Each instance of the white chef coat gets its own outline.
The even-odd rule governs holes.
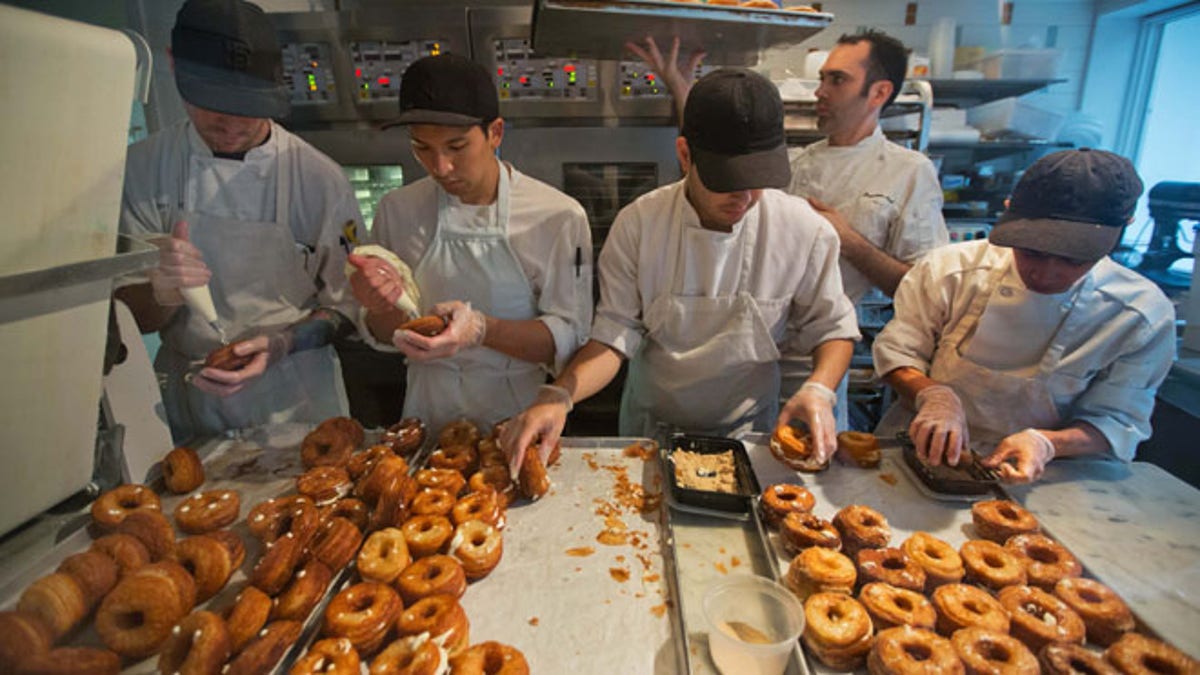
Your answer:
[[[777,190],[764,190],[760,200],[729,233],[704,230],[696,213],[684,197],[685,181],[678,181],[641,196],[617,215],[599,258],[601,296],[591,337],[630,358],[636,358],[646,339],[654,339],[645,322],[645,312],[659,296],[673,292],[696,297],[723,297],[739,291],[750,294],[774,343],[783,354],[810,354],[816,346],[831,339],[859,339],[853,307],[842,291],[837,262],[839,243],[834,229],[805,202]],[[712,385],[712,419],[722,419],[743,401],[725,401],[726,390]],[[682,202],[683,245],[672,243],[674,210]],[[681,267],[678,274],[666,264],[678,248]],[[720,381],[720,373],[712,373],[706,379],[697,373],[696,380]],[[773,408],[778,390],[769,402],[762,403]]]
[[[520,172],[507,163],[500,163],[508,175],[509,190],[507,228],[508,244],[527,280],[535,302],[535,318],[544,323],[553,336],[555,347],[554,373],[558,371],[585,341],[592,318],[592,280],[593,276],[591,235],[585,211],[575,200],[552,187]],[[447,194],[429,177],[387,193],[378,206],[371,234],[372,241],[392,251],[413,268],[421,261],[437,230],[439,194],[444,195],[450,209],[459,213],[458,220],[491,222],[496,206],[472,207]],[[519,393],[523,406],[531,403],[535,388]],[[367,338],[376,349],[395,351],[393,347]],[[422,293],[422,311],[429,311],[432,302]]]
[[[824,139],[796,151],[792,158],[792,181],[788,192],[800,197],[817,199],[837,209],[858,233],[894,258],[910,264],[929,250],[949,243],[948,234],[942,215],[943,195],[935,168],[927,156],[887,140],[877,125],[873,133],[853,146],[832,146]],[[843,259],[841,269],[845,292],[856,304],[872,286],[868,278]]]
[[[211,287],[215,305],[231,339],[248,337],[294,323],[320,306],[354,317],[354,305],[343,271],[348,240],[352,240],[362,219],[349,185],[337,164],[273,122],[267,142],[248,151],[243,160],[216,158],[187,119],[129,148],[120,230],[141,237],[168,235],[177,219],[190,220],[192,239],[215,270]],[[344,413],[347,409],[340,372],[331,346],[297,353],[277,363],[243,391],[225,398],[205,394],[186,383],[185,372],[220,344],[212,330],[185,305],[162,330],[163,342],[155,367],[166,376],[164,395],[175,438],[210,435],[228,428],[284,421],[313,421]],[[256,283],[256,268],[270,276]],[[298,387],[304,388],[304,396],[293,395]]]
[[[1046,361],[1054,363],[1049,372],[1037,374],[1051,398],[1063,426],[1075,421],[1086,421],[1104,434],[1118,458],[1132,460],[1138,442],[1150,437],[1150,419],[1156,391],[1172,365],[1175,349],[1173,307],[1159,289],[1141,276],[1104,257],[1084,278],[1075,295],[1065,302],[1062,323],[1049,342]],[[992,246],[985,239],[945,247],[924,257],[904,278],[895,296],[895,317],[874,341],[875,366],[880,377],[905,365],[927,373],[935,366],[939,351],[950,349],[966,361],[971,342],[949,345],[944,337],[953,334],[962,322],[976,322],[986,306],[976,301],[979,295],[992,295],[1013,260],[1012,249]],[[1024,401],[1011,401],[1009,407],[1020,408]],[[973,430],[977,422],[967,418]]]

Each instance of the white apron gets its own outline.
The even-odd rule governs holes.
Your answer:
[[[741,270],[734,294],[715,297],[681,296],[685,263],[683,214],[686,197],[682,188],[678,193],[669,225],[674,245],[668,245],[666,264],[672,282],[667,290],[651,300],[642,318],[648,332],[640,350],[632,357],[622,397],[620,417],[621,436],[656,436],[659,423],[692,433],[731,437],[749,430],[769,431],[777,418],[780,378],[778,349],[754,297],[746,289],[758,230],[743,222]]]
[[[185,152],[178,203],[168,222],[188,221],[191,242],[200,250],[212,274],[210,285],[218,315],[230,339],[242,339],[300,320],[310,312],[303,308],[316,291],[312,279],[306,271],[306,260],[316,257],[298,246],[287,223],[290,205],[289,171],[277,152],[275,221],[244,221],[192,211],[189,206],[198,200],[190,175],[198,175],[207,170],[221,170],[218,159]],[[281,422],[318,422],[329,417],[347,414],[348,406],[340,371],[332,346],[294,353],[269,366],[265,372],[240,391],[227,397],[206,394],[184,379],[211,350],[222,345],[212,328],[196,313],[184,307],[162,331],[163,345],[156,358],[156,369],[165,375],[164,402],[175,442],[211,436],[227,430]]]
[[[1058,336],[1074,330],[1073,322],[1079,320],[1071,311],[1081,292],[1088,292],[1093,282],[1090,275],[1068,302],[1067,317],[1058,328],[1039,362],[1032,368],[1020,369],[1020,376],[980,365],[965,355],[968,340],[977,328],[981,317],[1006,272],[1006,267],[1000,267],[990,274],[986,293],[979,293],[957,326],[938,342],[929,375],[935,381],[950,386],[961,399],[968,423],[972,449],[982,455],[990,454],[1004,438],[1025,428],[1054,429],[1061,425],[1061,417],[1047,383],[1060,361],[1064,347]],[[878,435],[890,436],[900,431],[906,431],[914,416],[914,412],[898,402],[887,411],[875,430]]]
[[[461,300],[489,316],[506,320],[529,320],[537,317],[537,307],[532,288],[508,240],[510,181],[508,168],[497,160],[500,165],[496,219],[483,228],[458,221],[445,190],[438,189],[438,220],[434,236],[414,271],[425,312],[439,302]],[[533,402],[538,386],[545,382],[545,372],[540,365],[517,359],[485,346],[463,350],[453,356],[424,363],[409,361],[404,416],[421,417],[434,432],[453,420],[465,418],[487,426],[518,413]]]

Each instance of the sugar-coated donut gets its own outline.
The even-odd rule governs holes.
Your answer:
[[[919,593],[880,582],[872,582],[864,585],[860,591],[859,601],[871,616],[875,629],[880,630],[901,625],[908,625],[932,630],[936,624],[937,616],[936,611],[928,599]]]
[[[931,600],[938,614],[937,630],[940,634],[948,636],[960,629],[971,627],[979,627],[995,632],[1008,634],[1010,626],[1009,612],[995,598],[985,591],[977,587],[965,584],[948,584],[936,588],[931,596]]]
[[[393,641],[375,657],[370,666],[370,675],[422,675],[448,673],[448,653],[427,634],[423,634],[399,638]]]
[[[387,456],[395,456],[390,445],[379,444],[370,447],[363,451],[352,454],[346,463],[345,467],[350,477],[356,481],[363,477],[383,458]]]
[[[333,574],[328,566],[319,560],[310,559],[294,575],[285,589],[275,599],[270,618],[272,620],[289,620],[304,622],[323,597],[326,589],[333,578]]]
[[[1085,626],[1077,614],[1065,603],[1054,596],[1038,588],[1030,586],[1010,586],[1000,590],[997,597],[1001,604],[1011,617],[1011,634],[1023,642],[1032,650],[1037,651],[1050,642],[1064,642],[1082,644],[1085,638]]]
[[[469,489],[473,492],[484,492],[488,487],[495,491],[498,505],[501,509],[505,509],[516,499],[516,487],[511,478],[510,472],[506,462],[487,465],[481,464],[480,470],[471,476],[468,482]]]
[[[381,442],[390,446],[393,452],[402,456],[410,455],[421,447],[426,437],[426,428],[424,424],[419,418],[408,417],[387,428]]]
[[[116,527],[116,533],[127,534],[135,537],[146,547],[152,562],[167,559],[172,559],[175,554],[175,534],[174,529],[169,520],[161,513],[155,510],[137,510],[128,514]]]
[[[174,512],[175,520],[181,531],[190,534],[201,534],[225,527],[237,521],[240,511],[240,496],[235,490],[213,490],[192,495],[178,504]]]
[[[1006,634],[975,627],[958,630],[950,638],[955,650],[967,669],[967,673],[1003,673],[1007,675],[1039,675],[1040,669],[1037,657],[1020,641]]]
[[[461,564],[457,559],[446,555],[434,555],[414,561],[396,577],[395,585],[406,605],[410,605],[423,598],[437,594],[443,594],[458,598],[465,593],[467,586],[466,576]]]
[[[785,585],[802,600],[816,593],[836,593],[851,594],[858,576],[854,563],[845,555],[828,548],[812,547],[804,550],[791,561],[785,580]]]
[[[887,519],[879,512],[869,506],[861,505],[849,505],[838,511],[831,522],[841,535],[844,551],[849,555],[855,555],[861,548],[882,548],[887,546],[891,538],[891,531]]]
[[[1131,610],[1113,590],[1101,583],[1092,579],[1068,577],[1060,580],[1055,586],[1054,594],[1076,612],[1084,622],[1088,641],[1103,646],[1111,645],[1126,632],[1133,630],[1135,623]]]
[[[1014,502],[1007,500],[987,500],[974,503],[971,508],[972,521],[976,530],[980,537],[1002,544],[1015,534],[1034,533],[1041,529],[1037,519],[1028,511]]]
[[[1009,538],[1005,544],[1005,548],[1022,558],[1025,564],[1028,583],[1048,591],[1053,589],[1056,583],[1063,578],[1078,577],[1082,574],[1082,567],[1078,560],[1064,547],[1050,538],[1040,534],[1019,534]]]
[[[967,581],[995,590],[1008,586],[1023,585],[1027,582],[1026,564],[1021,557],[1002,546],[990,540],[971,540],[964,543],[961,549],[961,556],[966,571],[965,576]]]
[[[283,536],[267,544],[261,556],[254,566],[249,576],[250,584],[271,596],[277,595],[285,587],[301,557],[304,549],[299,540],[289,532]]]
[[[55,638],[52,627],[37,614],[19,611],[2,611],[0,615],[0,672],[16,672],[23,661],[34,655],[43,654],[52,648]]]
[[[456,526],[470,520],[479,520],[499,529],[503,529],[505,521],[503,508],[499,504],[497,492],[489,486],[484,486],[484,490],[469,493],[458,500],[454,505],[451,511],[451,520]]]
[[[808,597],[804,603],[805,625],[802,635],[802,641],[810,653],[827,666],[835,670],[850,671],[860,666],[873,644],[874,630],[869,614],[858,601],[847,595],[839,593],[818,593]]]
[[[399,526],[412,516],[412,506],[418,491],[415,480],[404,474],[391,474],[387,484],[381,489],[369,522],[369,529],[373,530]]]
[[[97,550],[89,550],[69,556],[61,562],[56,571],[71,576],[77,583],[84,593],[88,610],[95,607],[116,584],[120,575],[120,568],[112,558]]]
[[[439,489],[444,490],[457,497],[462,491],[466,484],[466,480],[461,473],[452,470],[442,469],[422,469],[413,474],[419,488]]]
[[[530,669],[523,653],[514,647],[493,641],[487,641],[472,646],[451,659],[451,672],[457,675],[529,675]]]
[[[246,551],[244,543],[239,535],[231,530],[225,529],[219,529],[201,535],[215,540],[221,544],[226,550],[229,556],[232,568],[235,570],[240,567],[245,558]]]
[[[318,506],[325,506],[349,494],[354,485],[345,469],[339,466],[318,466],[308,470],[296,479],[297,492],[310,498]]]
[[[815,499],[809,490],[800,485],[785,483],[767,485],[763,491],[761,497],[762,514],[766,523],[772,527],[777,527],[787,514],[792,512],[809,513],[815,504]]]
[[[125,534],[110,534],[97,539],[92,543],[91,550],[99,551],[107,555],[115,561],[120,569],[120,576],[123,577],[150,562],[150,555],[144,544],[135,537]]]
[[[965,574],[964,564],[958,552],[946,542],[926,532],[917,531],[900,545],[907,556],[924,570],[926,580],[925,591],[928,592],[941,585],[960,582]]]
[[[254,675],[270,672],[288,650],[300,637],[303,626],[300,622],[283,620],[269,623],[250,641],[222,671],[222,675]]]
[[[350,521],[340,517],[334,517],[323,526],[311,544],[311,552],[313,556],[324,563],[332,570],[341,571],[356,555],[363,540],[363,534]]]
[[[229,549],[216,539],[202,534],[179,541],[176,548],[178,562],[193,578],[196,585],[197,601],[202,602],[212,597],[224,587],[236,568],[230,555]]]
[[[450,521],[443,516],[430,515],[428,516],[414,516],[407,520],[400,528],[404,535],[410,553],[415,559],[442,552],[453,535],[453,527]]]
[[[81,675],[117,675],[120,671],[120,657],[111,651],[90,647],[80,647],[68,646],[55,648],[45,652],[33,655],[21,662],[20,675],[60,675],[77,673]]]
[[[444,446],[437,449],[430,454],[428,460],[428,465],[433,468],[457,470],[464,475],[469,475],[478,469],[479,464],[478,453],[473,445],[455,445],[453,446]]]
[[[878,632],[868,658],[868,672],[877,675],[905,675],[923,673],[934,673],[952,675],[966,673],[963,664],[950,641],[930,630],[906,626],[898,626]]]
[[[403,532],[397,528],[386,528],[374,532],[368,536],[357,556],[357,570],[364,580],[387,584],[391,584],[412,561]]]
[[[330,602],[325,611],[323,633],[330,637],[344,637],[350,640],[360,655],[372,655],[377,652],[403,609],[399,595],[389,586],[372,582],[363,582],[351,586],[338,593]]]
[[[361,671],[360,657],[350,641],[345,638],[327,638],[318,641],[310,646],[306,654],[296,661],[288,675],[359,675]]]
[[[822,519],[810,513],[800,512],[792,512],[785,515],[780,525],[781,541],[786,552],[793,556],[812,546],[818,546],[836,551],[841,549],[841,539],[840,535],[830,522]]]
[[[305,546],[315,533],[320,521],[320,513],[310,498],[300,495],[269,499],[254,506],[246,516],[247,527],[252,535],[264,543],[269,543],[289,532]]]
[[[223,614],[230,637],[232,653],[238,653],[266,625],[272,608],[272,598],[254,586],[245,586],[233,603]]]
[[[158,495],[145,485],[135,484],[125,484],[109,490],[96,499],[91,508],[92,521],[100,532],[112,532],[130,513],[141,510],[161,511],[161,503]]]
[[[163,647],[158,660],[159,672],[184,674],[219,673],[232,652],[228,629],[223,619],[216,614],[206,611],[196,611],[184,618],[175,626]]]
[[[195,580],[187,570],[174,560],[164,560],[153,562],[138,570],[136,575],[147,576],[158,576],[167,579],[173,586],[175,593],[172,597],[178,601],[181,616],[186,615],[196,603],[197,595]]]
[[[333,517],[343,517],[351,522],[362,531],[368,531],[370,523],[371,511],[364,501],[354,498],[344,498],[336,501],[319,509],[320,522],[323,524]]]
[[[393,454],[388,454],[379,458],[375,463],[357,482],[354,493],[369,505],[374,506],[379,500],[383,492],[398,477],[407,477],[409,469],[408,463],[403,459]]]
[[[860,549],[856,555],[856,565],[860,582],[881,581],[896,587],[921,593],[925,585],[925,575],[923,569],[909,558],[901,548],[890,548],[870,549]]]
[[[365,431],[361,424],[357,421],[349,417],[341,416],[326,419],[319,424],[314,431],[327,431],[331,430],[341,434],[351,440],[354,450],[361,446],[365,438]]]
[[[1172,646],[1161,641],[1137,633],[1127,632],[1106,650],[1105,657],[1119,670],[1126,675],[1145,675],[1156,674],[1179,675],[1194,675],[1200,671],[1200,662]]]
[[[479,520],[469,520],[457,526],[448,548],[448,553],[460,561],[468,580],[474,581],[485,577],[499,564],[503,551],[502,537],[497,529],[491,525]]]
[[[447,491],[427,488],[419,491],[412,500],[411,511],[412,515],[426,515],[449,516],[456,502],[456,498]]]
[[[1047,675],[1119,675],[1120,672],[1107,661],[1102,654],[1094,652],[1082,645],[1066,643],[1051,643],[1043,647],[1038,656],[1042,671]]]
[[[170,635],[173,627],[186,613],[176,583],[167,576],[147,573],[148,565],[121,580],[113,590],[105,597],[97,611],[94,623],[97,633],[108,648],[125,658],[140,659],[154,654]]]
[[[400,637],[413,636],[428,633],[434,641],[442,645],[452,657],[464,651],[469,644],[469,622],[465,611],[453,596],[438,594],[420,599],[402,612],[396,622],[396,630]]]
[[[59,571],[38,579],[28,586],[22,593],[15,608],[20,612],[36,615],[50,628],[55,639],[60,639],[80,624],[87,615],[89,608],[88,598],[84,589],[71,575]]]
[[[197,453],[192,448],[180,446],[167,453],[161,462],[161,468],[165,484],[168,490],[176,494],[183,494],[191,491],[201,486],[205,479],[205,475],[202,463]]]

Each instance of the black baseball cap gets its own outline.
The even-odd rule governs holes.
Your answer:
[[[274,27],[261,8],[243,0],[188,0],[178,12],[172,35],[171,48],[175,66],[175,79],[182,98],[192,105],[217,112],[255,118],[284,118],[290,111],[290,102],[283,80],[281,51]]]
[[[470,126],[489,122],[499,117],[499,102],[495,84],[488,69],[473,60],[454,54],[442,54],[422,58],[411,64],[402,76],[399,94],[400,116],[388,125],[428,124],[454,126]]]
[[[1007,210],[1001,215],[989,236],[990,242],[998,246],[1023,248],[1077,260],[1096,261],[1109,254],[1119,242],[1144,187],[1133,165],[1127,158],[1107,151],[1084,148],[1057,152],[1041,158],[1027,169],[1012,193]]]
[[[791,176],[783,127],[783,105],[777,87],[763,76],[747,69],[724,68],[709,73],[695,83],[687,97],[683,116],[682,135],[686,140],[701,182],[709,190],[722,193],[751,189],[784,188],[789,185]]]

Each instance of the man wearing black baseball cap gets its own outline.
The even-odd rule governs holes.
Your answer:
[[[538,434],[545,454],[559,436],[572,403],[592,395],[614,378],[623,359],[631,360],[622,402],[620,425],[621,435],[655,436],[659,422],[695,433],[729,435],[752,429],[766,431],[797,417],[808,424],[813,437],[812,468],[822,467],[834,449],[833,390],[845,372],[858,331],[853,308],[843,291],[838,266],[838,239],[831,226],[805,202],[780,191],[790,179],[783,125],[783,105],[776,87],[763,76],[745,69],[719,69],[700,79],[689,92],[676,150],[685,178],[640,197],[617,215],[599,260],[601,297],[589,342],[539,401],[507,427],[501,441],[507,453],[519,457]],[[778,413],[780,353],[813,354],[816,364],[812,376]]]
[[[348,412],[338,361],[330,343],[336,335],[353,331],[349,317],[358,313],[344,275],[346,240],[352,240],[362,218],[349,183],[334,162],[271,120],[287,116],[290,105],[283,81],[280,49],[272,25],[259,6],[240,0],[187,0],[179,11],[172,34],[171,53],[177,87],[185,103],[187,118],[130,147],[127,157],[121,231],[151,239],[161,248],[159,266],[150,272],[150,282],[120,289],[119,296],[128,302],[144,331],[160,330],[163,344],[154,363],[165,380],[164,403],[175,440],[211,436],[230,429],[283,421],[316,422]],[[227,337],[236,340],[233,351],[250,362],[242,368],[195,367]],[[209,287],[218,319],[214,325],[198,306],[184,300]]]
[[[441,315],[449,325],[433,338],[400,327],[408,317],[395,304],[406,285],[397,269],[380,257],[350,256],[360,270],[351,277],[352,290],[365,309],[366,338],[378,349],[400,351],[409,358],[404,415],[419,417],[434,430],[463,417],[489,426],[518,412],[532,401],[548,372],[557,372],[583,342],[592,318],[591,236],[586,214],[578,202],[548,185],[522,173],[496,156],[504,132],[495,82],[486,67],[460,56],[447,54],[416,60],[401,77],[400,114],[395,123],[408,128],[412,151],[429,176],[386,194],[378,206],[371,238],[412,268],[422,313]]]
[[[906,427],[929,464],[956,464],[966,447],[992,453],[982,462],[998,469],[1003,479],[1022,482],[1036,480],[1054,457],[1099,453],[1130,461],[1140,440],[1148,439],[1155,394],[1174,358],[1174,312],[1171,303],[1152,283],[1108,258],[1130,219],[1143,186],[1129,160],[1101,150],[1066,150],[1043,157],[1025,172],[989,239],[949,246],[932,252],[905,277],[896,293],[895,316],[873,344],[876,370],[916,413],[893,408],[880,424],[880,434]]]

